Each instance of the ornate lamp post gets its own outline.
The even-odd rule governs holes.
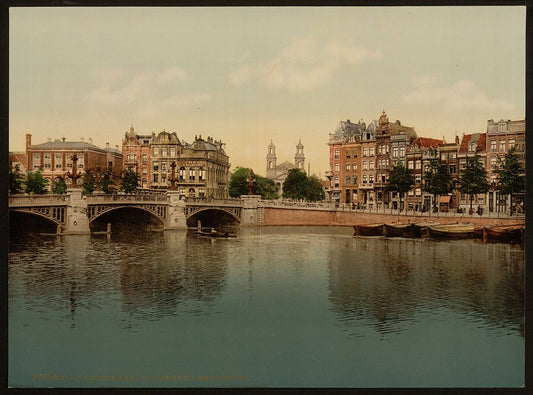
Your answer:
[[[72,164],[73,172],[67,171],[67,173],[66,177],[72,180],[74,186],[78,185],[77,184],[77,180],[81,177],[82,177],[81,173],[77,173],[77,164],[78,158],[76,152],[72,157]]]
[[[178,179],[175,175],[175,170],[176,166],[177,166],[175,161],[172,161],[171,165],[170,163],[171,171],[171,175],[168,179],[171,183],[170,189],[172,190],[176,189],[176,185],[175,184]]]
[[[253,195],[254,193],[254,174],[252,169],[250,169],[248,181],[248,195]]]

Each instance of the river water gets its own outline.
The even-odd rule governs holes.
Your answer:
[[[350,228],[322,227],[263,227],[238,229],[237,239],[202,238],[185,231],[147,232],[122,232],[107,236],[48,237],[35,235],[18,236],[10,241],[8,305],[9,386],[16,387],[482,387],[516,387],[524,384],[524,296],[523,292],[524,250],[519,246],[503,244],[483,244],[470,240],[446,241],[370,238],[354,238]]]

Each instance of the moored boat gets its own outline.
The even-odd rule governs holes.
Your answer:
[[[208,231],[198,230],[197,232],[199,235],[217,238],[225,238],[236,237],[236,235],[225,231],[221,232],[216,230],[212,228],[210,231]]]
[[[353,226],[355,231],[354,237],[355,236],[382,236],[383,234],[383,225],[384,224],[381,223],[377,224],[373,224],[357,225]]]
[[[474,224],[470,223],[464,223],[462,224],[454,224],[446,225],[428,226],[429,236],[435,238],[462,239],[465,238],[474,238]]]
[[[510,225],[490,226],[484,227],[484,241],[507,242],[520,242],[522,238],[523,233],[525,229],[524,225],[518,224],[520,225]]]
[[[414,223],[412,227],[413,235],[413,237],[423,237],[428,236],[428,227],[431,226],[438,226],[442,224],[438,222],[421,222],[419,223]]]
[[[414,224],[410,223],[385,223],[383,226],[383,236],[388,237],[414,237],[414,230],[413,228]]]

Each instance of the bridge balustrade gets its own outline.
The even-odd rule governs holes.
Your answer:
[[[242,200],[238,198],[232,199],[227,199],[205,198],[196,198],[188,197],[184,199],[185,203],[189,204],[202,205],[224,205],[239,206],[243,204]]]
[[[29,205],[34,206],[47,205],[68,205],[70,198],[68,195],[58,195],[44,194],[42,195],[10,195],[8,204],[11,208],[11,206],[27,206]]]
[[[167,202],[169,198],[165,195],[151,194],[108,194],[106,195],[93,195],[87,196],[87,203],[90,204],[100,203],[121,202]]]

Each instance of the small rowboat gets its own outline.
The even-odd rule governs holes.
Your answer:
[[[486,241],[505,242],[520,242],[525,228],[523,225],[503,225],[499,226],[492,226],[484,227],[484,235],[483,239]]]
[[[198,234],[202,236],[206,236],[216,238],[227,238],[236,237],[236,235],[235,234],[231,234],[228,232],[221,232],[214,229],[212,229],[209,231],[198,230]]]
[[[468,223],[462,224],[441,225],[435,226],[428,226],[428,231],[430,236],[434,238],[461,239],[468,238],[473,238],[474,234],[474,224]]]
[[[383,236],[388,237],[414,237],[414,233],[413,224],[409,223],[399,223],[389,224],[385,223],[383,226]]]
[[[356,225],[352,227],[354,227],[355,232],[354,236],[382,236],[383,234],[383,224],[378,224]]]

